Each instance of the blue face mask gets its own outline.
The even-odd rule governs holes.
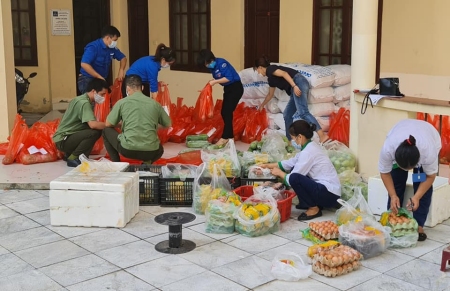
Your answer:
[[[301,150],[302,147],[296,143],[294,139],[292,139],[291,142],[292,146],[297,150]]]
[[[215,66],[216,65],[216,61],[212,61],[211,63],[207,65],[207,68],[213,69]]]

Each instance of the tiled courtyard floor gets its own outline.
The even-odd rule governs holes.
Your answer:
[[[274,279],[270,272],[272,260],[277,253],[289,251],[305,254],[310,243],[302,239],[299,230],[306,228],[306,223],[296,221],[299,211],[293,208],[292,219],[285,222],[277,233],[256,238],[247,238],[236,233],[231,235],[221,235],[205,233],[205,217],[198,214],[196,220],[186,225],[183,231],[184,238],[194,241],[198,246],[194,251],[179,255],[167,255],[155,251],[154,245],[168,237],[168,228],[154,222],[154,217],[159,214],[174,211],[192,212],[191,208],[162,208],[158,206],[143,206],[133,220],[123,229],[63,227],[51,227],[50,222],[48,190],[0,190],[0,291],[96,290],[196,290],[312,290],[316,291],[337,290],[393,290],[397,291],[440,290],[450,290],[450,274],[439,271],[442,249],[450,243],[450,220],[431,229],[426,229],[429,240],[418,243],[417,248],[389,250],[381,256],[363,261],[363,267],[349,274],[334,278],[326,278],[315,273],[308,279],[297,282],[283,282]],[[334,213],[326,212],[319,220],[333,219]]]

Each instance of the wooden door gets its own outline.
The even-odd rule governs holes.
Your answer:
[[[245,0],[245,66],[246,68],[254,66],[254,60],[262,55],[266,55],[274,62],[278,62],[279,58],[279,30],[280,0]]]
[[[129,48],[129,56],[128,61],[130,66],[135,61],[140,58],[149,55],[149,33],[148,10],[148,0],[128,0],[128,26]],[[153,51],[151,54],[153,55]]]
[[[90,42],[101,37],[101,32],[104,27],[110,25],[110,0],[73,0],[73,22],[75,53],[75,57],[76,77],[78,78],[81,66],[81,59],[84,52],[84,47]],[[108,84],[112,84],[112,75],[111,70],[107,79]],[[119,48],[120,46],[120,40],[119,42]]]

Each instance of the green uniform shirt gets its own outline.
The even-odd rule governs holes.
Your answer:
[[[63,116],[58,128],[53,137],[53,140],[55,143],[63,140],[67,136],[71,135],[77,132],[90,128],[87,122],[96,120],[89,98],[87,94],[82,95],[78,96],[71,101],[68,108]]]
[[[126,98],[119,100],[114,106],[106,120],[111,124],[116,125],[122,120],[122,133],[118,136],[121,146],[127,150],[144,151],[153,151],[159,148],[160,141],[157,134],[158,124],[168,128],[171,124],[170,118],[160,104],[151,98],[146,96],[140,92],[136,92]]]

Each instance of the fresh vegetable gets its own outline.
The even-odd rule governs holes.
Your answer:
[[[211,144],[206,140],[192,140],[190,141],[186,141],[186,146],[189,148],[202,148]]]
[[[207,134],[200,134],[196,135],[189,135],[186,137],[186,141],[207,141],[209,137],[208,136]]]
[[[209,202],[205,212],[206,222],[206,232],[211,233],[233,233],[235,229],[235,219],[233,215],[236,210],[241,204],[241,199],[238,195],[233,192],[227,192],[221,191],[213,194],[212,198]]]

